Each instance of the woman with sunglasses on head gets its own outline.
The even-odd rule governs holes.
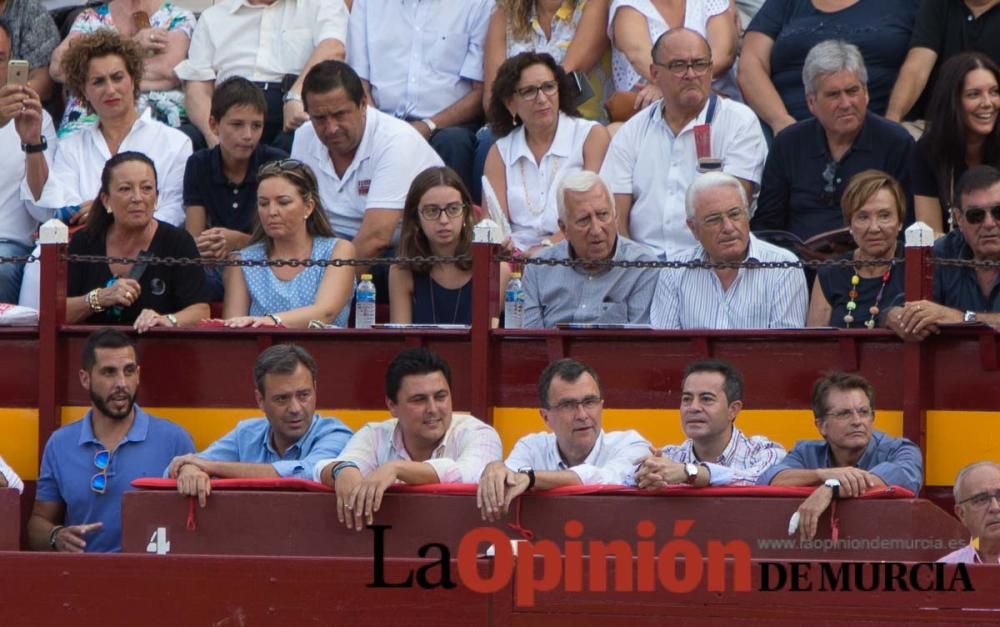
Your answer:
[[[841,199],[843,217],[858,248],[842,257],[857,262],[878,262],[874,265],[823,266],[818,269],[807,319],[807,326],[828,326],[842,328],[874,328],[879,326],[881,313],[903,293],[904,285],[903,263],[898,238],[903,224],[906,206],[905,195],[900,184],[890,175],[879,170],[869,169],[856,174],[846,186]]]
[[[487,157],[485,174],[511,224],[513,246],[530,256],[564,238],[557,225],[556,189],[558,182],[568,172],[582,169],[598,172],[602,163],[610,140],[607,130],[597,123],[579,118],[573,101],[571,79],[549,54],[526,52],[510,58],[500,66],[494,83],[490,110],[491,128],[498,139]]]
[[[354,272],[351,266],[260,266],[227,267],[223,274],[225,293],[223,312],[226,327],[254,327],[283,326],[291,328],[306,328],[313,319],[346,327],[354,281]],[[335,237],[319,197],[317,180],[310,167],[293,158],[262,165],[258,173],[258,221],[249,245],[234,255],[238,259],[256,261],[283,259],[345,260],[354,259],[354,246],[350,241]]]
[[[74,262],[69,264],[67,282],[66,321],[70,323],[131,324],[140,332],[156,327],[174,327],[193,326],[209,314],[204,272],[200,266],[145,264],[141,262],[131,264]],[[74,234],[69,245],[69,253],[75,255],[102,255],[118,258],[138,258],[142,256],[189,258],[197,259],[199,255],[193,239],[187,232],[154,218],[158,192],[156,169],[151,159],[139,152],[122,152],[108,160],[102,173],[100,190],[84,229]]]
[[[471,254],[472,230],[475,221],[470,194],[458,175],[448,167],[431,167],[420,173],[411,184],[404,206],[398,254],[402,258],[432,256],[451,257]],[[471,261],[465,262],[419,263],[392,265],[389,272],[390,322],[400,324],[471,324]]]
[[[958,180],[965,171],[978,164],[1000,165],[1000,129],[996,123],[1000,108],[1000,67],[987,56],[973,51],[954,55],[942,65],[927,110],[927,129],[917,144],[912,163],[912,180],[916,219],[925,222],[939,235],[949,230],[949,209],[958,206],[958,200],[954,195]]]

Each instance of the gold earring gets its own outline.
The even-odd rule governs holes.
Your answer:
[[[110,207],[106,207],[106,213],[110,215],[111,214],[113,213],[112,209]]]
[[[518,122],[518,117],[516,112],[514,112],[512,113],[513,125],[516,126]]]

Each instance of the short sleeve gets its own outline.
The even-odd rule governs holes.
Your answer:
[[[703,0],[703,9],[707,18],[711,18],[724,12],[728,9],[730,4],[729,0]]]
[[[940,197],[940,190],[937,177],[930,160],[926,157],[926,144],[918,144],[917,149],[911,151],[910,170],[910,179],[913,195],[929,197],[936,199]]]
[[[185,208],[192,206],[205,206],[206,202],[203,193],[201,182],[201,178],[209,174],[198,166],[201,160],[199,155],[196,153],[190,156],[187,160],[184,173],[183,188],[183,204]]]
[[[944,49],[946,18],[950,3],[937,0],[923,0],[916,16],[910,42],[910,48],[927,48],[940,54]]]
[[[641,117],[649,115],[649,111],[644,109],[623,125],[611,140],[606,156],[600,171],[600,176],[609,186],[613,194],[631,195],[633,191],[633,174],[640,144],[639,131]]]
[[[179,79],[186,81],[214,81],[217,77],[214,65],[215,45],[211,38],[209,21],[212,20],[207,10],[201,16],[194,28],[188,52],[187,58],[175,67],[175,72]]]
[[[37,501],[54,502],[65,502],[60,489],[58,474],[55,465],[53,446],[54,438],[50,438],[45,447],[43,454],[39,475],[36,484],[36,493],[35,497]]]
[[[460,72],[460,76],[468,80],[483,81],[484,48],[486,33],[491,13],[491,3],[486,0],[477,0],[474,8],[469,9],[471,13],[469,23],[470,27],[468,44],[464,60]]]
[[[346,44],[348,37],[349,14],[343,0],[317,0],[318,7],[313,42],[314,46],[325,40],[334,39]]]
[[[106,28],[110,27],[95,8],[87,8],[78,14],[71,27],[69,33],[89,34],[102,28]]]
[[[371,173],[371,183],[366,203],[365,209],[387,209],[402,210],[411,183],[418,173],[431,166],[442,165],[440,158],[418,133],[407,128],[393,131],[394,137],[382,137],[384,144],[377,149],[377,160],[374,160]]]
[[[151,26],[169,31],[179,31],[185,34],[190,40],[196,25],[196,19],[194,15],[191,11],[168,2],[161,5],[160,9],[153,14],[150,18]]]
[[[766,0],[760,9],[750,23],[746,30],[748,32],[759,32],[769,37],[773,40],[777,39],[787,20],[787,16],[792,0]]]
[[[370,80],[370,62],[368,54],[367,29],[367,0],[355,0],[350,12],[349,23],[349,31],[347,53],[347,61],[362,80]]]

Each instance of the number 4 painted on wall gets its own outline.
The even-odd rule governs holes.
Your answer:
[[[158,527],[151,536],[146,551],[149,553],[154,553],[158,555],[164,555],[170,552],[170,543],[167,539],[167,532],[165,527]]]

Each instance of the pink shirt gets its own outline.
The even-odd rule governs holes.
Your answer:
[[[941,558],[936,561],[944,563],[984,564],[977,550],[970,544]],[[999,560],[996,564],[1000,564]]]

